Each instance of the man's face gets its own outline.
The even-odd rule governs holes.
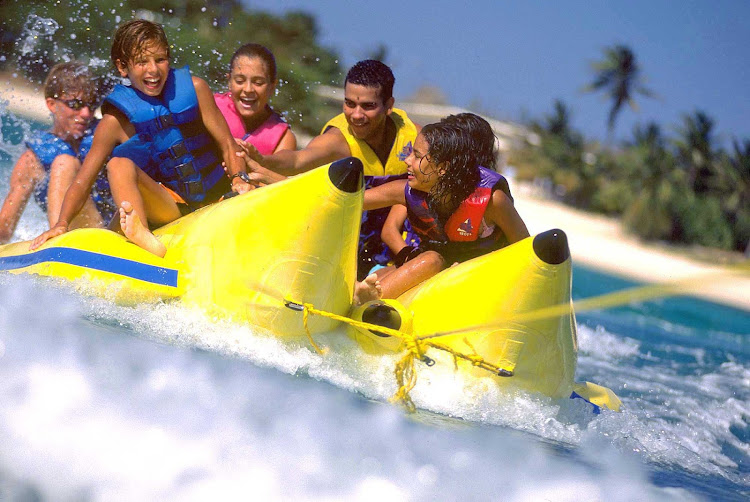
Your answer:
[[[379,95],[380,88],[375,87],[368,87],[361,85],[347,82],[345,86],[345,97],[343,107],[343,111],[354,136],[358,139],[367,141],[374,138],[384,130],[386,117],[391,113],[393,105],[393,97],[384,102]]]

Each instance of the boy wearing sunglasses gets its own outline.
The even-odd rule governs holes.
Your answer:
[[[83,63],[72,61],[55,65],[50,71],[44,83],[45,104],[51,113],[53,122],[51,129],[38,132],[26,143],[27,149],[19,158],[12,171],[9,192],[0,211],[0,244],[7,243],[11,238],[23,211],[31,195],[47,214],[50,227],[57,222],[65,193],[72,182],[91,146],[96,122],[93,115],[97,100],[96,84],[88,69]],[[96,181],[82,211],[72,222],[73,227],[96,227],[109,222],[116,209],[112,200],[106,176],[100,176]]]

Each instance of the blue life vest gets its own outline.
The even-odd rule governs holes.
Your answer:
[[[475,189],[447,219],[443,219],[427,205],[427,193],[412,189],[407,183],[405,191],[408,219],[414,232],[421,238],[420,247],[427,250],[434,250],[441,253],[448,263],[465,261],[505,246],[508,242],[501,229],[495,225],[490,235],[481,235],[484,214],[494,191],[500,189],[513,201],[507,181],[500,173],[479,166],[480,177]]]
[[[75,151],[72,145],[48,131],[39,132],[25,144],[34,153],[42,165],[45,172],[45,178],[35,187],[34,198],[38,205],[46,212],[50,169],[55,158],[64,154],[70,155],[82,162],[92,146],[93,138],[93,129],[97,126],[95,121],[81,139],[78,152]],[[92,188],[91,196],[106,225],[112,217],[116,209],[111,193],[105,170],[101,170]]]
[[[123,112],[135,129],[136,134],[127,141],[115,147],[111,156],[129,158],[155,180],[174,190],[191,206],[198,206],[205,202],[213,202],[232,189],[220,162],[217,147],[202,121],[197,97],[188,66],[180,69],[170,69],[162,94],[158,97],[151,97],[129,86],[118,84],[104,101]]]

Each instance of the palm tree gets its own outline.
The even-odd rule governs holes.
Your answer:
[[[622,45],[617,45],[604,50],[605,58],[601,61],[592,63],[592,68],[595,73],[595,80],[583,89],[588,92],[604,90],[612,102],[607,122],[608,140],[612,137],[617,116],[625,103],[629,104],[633,110],[637,111],[638,107],[633,98],[636,93],[649,97],[654,97],[653,93],[643,85],[641,71],[634,54],[629,47]]]
[[[739,251],[744,248],[745,256],[750,258],[750,140],[739,141],[735,139],[733,143],[733,151],[728,161],[730,167],[727,171],[730,178],[730,182],[734,188],[733,193],[723,201],[729,212],[734,228],[735,246]]]
[[[571,113],[569,107],[561,99],[556,99],[553,105],[554,109],[553,113],[544,117],[544,123],[540,126],[545,132],[561,139],[567,145],[574,148],[581,147],[583,142],[581,135],[574,130],[571,125]]]
[[[688,176],[688,183],[696,193],[707,193],[716,183],[717,168],[715,164],[715,152],[713,131],[714,127],[714,121],[702,111],[697,111],[692,115],[683,115],[683,126],[678,128],[679,137],[675,142],[679,161]]]
[[[554,103],[554,113],[545,117],[547,131],[552,134],[562,137],[567,137],[570,129],[570,112],[566,104],[557,98]]]
[[[635,197],[624,213],[624,223],[634,233],[646,239],[670,239],[674,233],[673,200],[681,195],[681,171],[675,170],[673,157],[667,148],[667,143],[659,126],[652,122],[643,127],[639,125],[634,128],[633,141],[628,150],[633,157],[634,172],[630,173],[633,180]]]

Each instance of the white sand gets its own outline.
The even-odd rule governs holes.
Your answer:
[[[553,228],[561,228],[567,234],[573,260],[604,272],[649,283],[667,283],[680,280],[680,290],[687,294],[734,306],[750,312],[750,263],[744,262],[744,271],[739,271],[739,267],[707,264],[642,242],[626,234],[617,220],[579,211],[555,202],[536,197],[529,190],[513,185],[513,190],[517,208],[532,235]],[[35,89],[6,74],[0,76],[0,101],[7,102],[7,109],[13,113],[41,121],[50,121],[50,115],[45,105],[41,89]]]
[[[530,191],[514,187],[514,196],[517,208],[532,235],[553,228],[563,229],[568,237],[573,260],[604,272],[648,283],[661,283],[680,282],[679,290],[691,295],[730,305],[750,311],[750,263],[746,260],[742,266],[714,265],[697,261],[643,242],[624,232],[618,220],[577,210],[555,202],[534,197]],[[744,266],[744,273],[739,269]]]

